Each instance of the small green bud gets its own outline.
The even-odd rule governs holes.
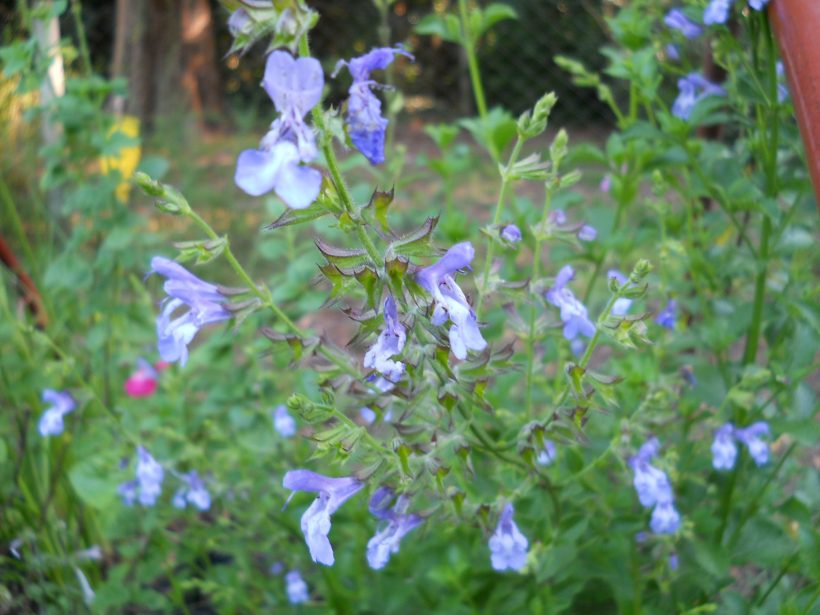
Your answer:
[[[652,269],[651,263],[646,259],[640,259],[636,264],[630,276],[630,282],[633,284],[638,284],[647,276]]]
[[[153,180],[150,176],[143,172],[136,172],[133,177],[134,181],[148,196],[155,197],[163,196],[165,192],[165,188],[160,182]]]
[[[550,114],[558,99],[554,92],[549,92],[543,96],[538,101],[534,107],[533,112],[533,121],[546,122]]]
[[[554,167],[557,167],[561,160],[566,156],[569,137],[565,129],[562,128],[556,135],[550,148],[550,159],[552,160]]]

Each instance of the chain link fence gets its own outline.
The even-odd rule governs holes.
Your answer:
[[[567,55],[580,60],[593,69],[601,69],[604,60],[598,49],[608,40],[603,15],[608,0],[497,0],[513,6],[519,19],[500,22],[482,40],[478,50],[480,66],[489,106],[500,105],[516,113],[528,108],[546,91],[555,91],[560,99],[553,116],[560,122],[569,124],[594,123],[607,124],[612,122],[611,112],[597,100],[594,91],[573,87],[568,77],[554,62],[555,55]],[[348,58],[365,52],[373,46],[388,43],[407,42],[417,56],[414,64],[401,62],[395,72],[396,84],[408,98],[408,111],[428,111],[437,115],[466,115],[474,112],[466,59],[457,45],[414,33],[415,24],[432,12],[458,12],[457,0],[398,0],[391,5],[389,14],[383,17],[372,2],[365,0],[311,0],[310,4],[323,16],[312,34],[313,47],[320,58]],[[341,100],[346,96],[342,89],[331,94]]]

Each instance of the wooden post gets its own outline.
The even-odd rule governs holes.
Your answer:
[[[808,164],[813,183],[818,211],[820,211],[820,60],[820,0],[772,0],[769,6],[769,17],[774,27],[781,51],[801,134],[805,147]]]

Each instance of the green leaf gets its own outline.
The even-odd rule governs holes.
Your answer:
[[[409,257],[424,256],[429,256],[432,249],[430,243],[431,235],[438,222],[438,216],[434,217],[428,217],[422,226],[411,232],[392,241],[388,249],[388,255],[398,254]],[[385,260],[393,260],[391,257]]]
[[[491,27],[500,21],[519,18],[517,13],[513,7],[506,4],[498,3],[493,3],[486,7],[481,13],[481,19],[478,31],[473,34],[480,36],[487,32]]]
[[[437,36],[446,41],[457,43],[461,43],[461,30],[459,20],[455,15],[449,14],[444,15],[434,14],[430,14],[421,19],[415,28],[416,33],[423,35],[430,35]]]

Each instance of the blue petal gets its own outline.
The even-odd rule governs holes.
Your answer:
[[[292,209],[304,209],[313,203],[319,195],[321,189],[322,177],[321,173],[315,169],[305,166],[301,166],[295,163],[289,163],[282,168],[275,186],[275,193]]]

